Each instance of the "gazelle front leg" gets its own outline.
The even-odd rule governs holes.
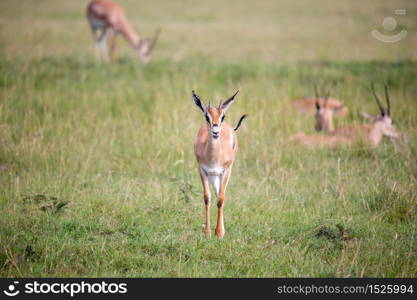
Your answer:
[[[205,229],[204,231],[206,236],[209,237],[211,236],[210,221],[210,212],[211,198],[208,180],[204,173],[204,171],[200,169],[199,168],[200,177],[202,182],[204,195],[205,211],[205,219],[206,217],[205,225]]]
[[[98,32],[99,28],[92,26],[91,25],[91,30],[94,41],[94,52],[96,57],[100,59],[101,59],[101,50],[99,46],[99,36],[103,35],[99,33]]]
[[[109,42],[110,50],[110,62],[113,63],[115,62],[116,43],[116,33],[113,28],[108,28],[107,30],[107,34]]]
[[[218,200],[217,204],[218,208],[218,214],[217,223],[215,231],[216,236],[222,239],[225,233],[223,214],[223,210],[225,198],[225,193],[231,173],[232,168],[231,166],[227,169],[226,169],[221,179],[219,191],[218,196]]]
[[[103,60],[108,61],[108,57],[107,40],[107,29],[102,28],[101,30],[102,30],[100,34],[97,38],[96,41],[96,47],[99,51],[100,59]]]

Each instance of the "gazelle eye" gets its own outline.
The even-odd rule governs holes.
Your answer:
[[[221,122],[223,122],[225,118],[225,115],[223,115],[221,119]]]
[[[205,116],[207,122],[210,123],[210,121],[207,114]]]

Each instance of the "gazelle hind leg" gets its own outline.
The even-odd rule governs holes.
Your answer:
[[[223,210],[225,198],[225,192],[230,178],[232,167],[230,166],[224,173],[220,183],[220,189],[218,195],[218,200],[217,204],[218,208],[218,214],[217,223],[215,231],[215,235],[220,238],[223,238],[225,233],[224,222],[223,214]]]
[[[199,168],[200,177],[202,182],[204,195],[205,211],[205,227],[204,232],[207,237],[211,237],[210,218],[210,213],[211,197],[210,193],[209,182],[203,171]]]

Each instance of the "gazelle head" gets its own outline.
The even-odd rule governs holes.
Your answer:
[[[315,116],[316,120],[315,128],[317,132],[322,130],[328,133],[334,131],[333,118],[334,114],[338,111],[344,108],[344,104],[336,107],[331,107],[328,105],[328,101],[330,93],[330,88],[327,90],[325,95],[321,104],[320,103],[320,99],[317,87],[315,83],[314,88],[316,103],[315,101],[316,108],[316,112]]]
[[[227,110],[233,102],[236,95],[237,95],[238,91],[232,96],[222,104],[221,102],[218,107],[211,106],[211,103],[207,107],[204,103],[195,93],[196,92],[192,91],[192,97],[195,104],[200,108],[204,115],[207,123],[208,130],[211,135],[214,139],[218,139],[220,137],[221,127],[223,122],[225,118],[225,114]]]
[[[371,89],[380,111],[379,115],[372,117],[375,130],[379,135],[388,137],[392,139],[398,139],[398,133],[396,129],[393,125],[393,122],[391,116],[391,107],[389,94],[387,85],[385,83],[384,86],[385,95],[387,106],[386,112],[382,105],[379,97],[376,93],[374,88],[374,84],[371,84]]]
[[[157,29],[155,33],[153,38],[146,38],[142,40],[139,41],[139,43],[136,48],[137,53],[140,61],[144,64],[146,64],[150,61],[151,57],[151,53],[155,46],[158,39],[159,34],[161,30]]]

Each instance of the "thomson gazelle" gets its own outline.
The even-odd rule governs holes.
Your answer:
[[[195,104],[199,107],[203,114],[206,122],[200,129],[196,138],[194,148],[204,192],[205,214],[206,221],[205,224],[205,232],[206,236],[211,236],[210,221],[210,210],[211,198],[209,185],[213,185],[217,198],[218,214],[217,223],[215,231],[216,236],[222,238],[225,233],[223,217],[223,210],[227,185],[230,178],[235,157],[238,145],[237,137],[235,133],[238,129],[246,115],[241,117],[236,127],[232,128],[229,124],[224,121],[226,112],[235,99],[236,93],[222,104],[216,107],[210,105],[206,106],[200,98],[192,90],[192,97]]]
[[[153,39],[141,39],[130,24],[121,6],[114,2],[106,0],[92,0],[87,7],[86,15],[92,31],[93,36],[95,40],[95,45],[96,53],[106,60],[108,60],[107,41],[108,40],[110,47],[110,62],[114,62],[115,57],[116,37],[117,34],[121,34],[129,43],[137,53],[139,58],[142,63],[149,63],[151,52],[155,45],[160,30],[157,30]]]

